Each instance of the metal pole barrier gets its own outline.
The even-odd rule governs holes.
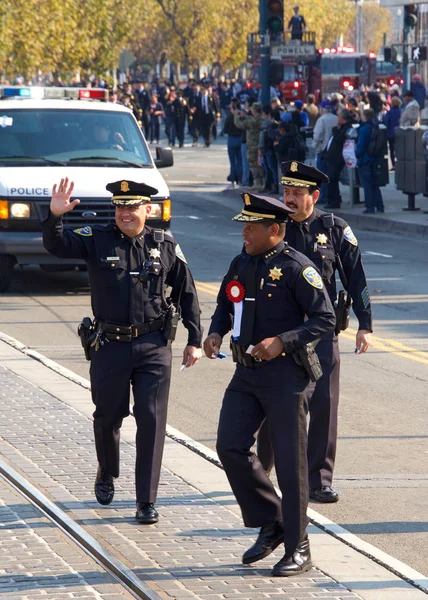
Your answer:
[[[414,193],[407,193],[408,199],[408,206],[403,208],[402,210],[407,211],[417,211],[421,209],[417,207],[415,205],[415,198],[416,194]]]

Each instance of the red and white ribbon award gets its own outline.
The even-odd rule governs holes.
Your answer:
[[[243,302],[245,295],[245,290],[244,286],[240,282],[236,280],[232,280],[227,284],[226,289],[226,294],[228,299],[233,303],[234,307],[234,321],[232,335],[235,340],[240,336],[242,317],[243,311]]]

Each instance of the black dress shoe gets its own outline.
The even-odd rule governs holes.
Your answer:
[[[306,538],[300,542],[292,556],[287,555],[287,552],[284,556],[273,568],[271,575],[275,577],[286,577],[300,574],[308,570],[312,566],[311,559],[309,541],[307,535]]]
[[[158,522],[159,518],[159,514],[155,508],[153,503],[137,503],[137,507],[136,516],[137,521],[142,524],[153,524]]]
[[[309,493],[309,497],[319,502],[326,503],[333,503],[339,500],[339,493],[329,486],[322,485],[318,487],[310,488]]]
[[[106,471],[100,466],[98,466],[97,474],[94,489],[96,498],[99,503],[103,505],[108,505],[112,502],[114,495],[114,481],[112,476],[106,473]]]
[[[274,551],[284,540],[284,531],[282,522],[275,522],[273,523],[262,527],[260,531],[257,539],[253,546],[246,551],[243,556],[242,559],[243,564],[250,564],[266,557]]]

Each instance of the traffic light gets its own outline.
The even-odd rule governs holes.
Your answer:
[[[272,37],[275,38],[284,31],[284,8],[282,0],[267,0],[268,15],[267,16],[267,28]]]
[[[397,48],[395,47],[384,47],[384,61],[386,62],[393,63],[397,62]]]
[[[414,28],[418,21],[418,6],[413,3],[412,4],[408,4],[404,6],[404,26],[407,28]]]

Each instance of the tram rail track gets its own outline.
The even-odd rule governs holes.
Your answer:
[[[160,596],[143,581],[136,576],[125,564],[113,555],[82,527],[46,496],[5,461],[0,458],[0,478],[32,505],[55,526],[59,528],[66,536],[70,540],[80,548],[118,583],[133,597],[142,600],[162,600]]]

